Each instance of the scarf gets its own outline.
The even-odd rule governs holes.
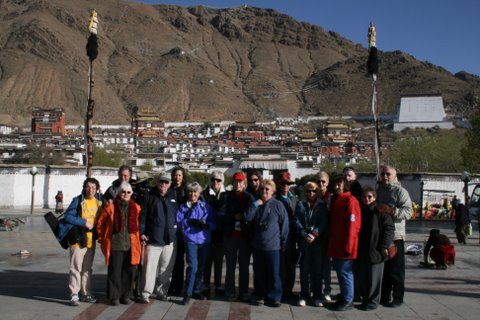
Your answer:
[[[138,218],[138,214],[137,209],[135,205],[135,201],[132,199],[130,199],[127,205],[128,207],[128,233],[135,233],[139,231]],[[117,197],[114,201],[114,211],[113,228],[114,232],[123,232],[123,224],[122,203]]]

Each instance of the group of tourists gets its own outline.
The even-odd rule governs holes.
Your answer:
[[[294,299],[299,306],[312,305],[318,307],[328,305],[336,311],[352,310],[355,298],[361,302],[357,307],[363,310],[373,310],[380,304],[396,308],[403,304],[405,273],[404,243],[405,237],[405,221],[411,217],[412,207],[408,193],[398,182],[395,169],[390,166],[382,167],[380,180],[377,187],[361,187],[353,168],[348,167],[330,184],[330,176],[322,170],[301,188],[292,188],[293,182],[289,172],[281,172],[272,179],[263,179],[262,172],[252,171],[247,174],[239,170],[232,176],[232,190],[226,190],[224,173],[216,170],[210,173],[210,184],[204,188],[197,182],[186,183],[186,171],[180,167],[174,168],[170,174],[162,173],[155,180],[154,186],[149,186],[146,179],[132,179],[132,169],[127,166],[120,166],[117,178],[103,195],[99,193],[100,187],[96,178],[86,178],[82,193],[73,199],[60,223],[58,238],[69,242],[70,258],[69,288],[71,305],[97,301],[89,289],[96,241],[100,245],[107,267],[107,297],[112,305],[129,304],[133,294],[139,303],[149,303],[152,297],[166,302],[173,295],[183,297],[182,304],[188,305],[191,299],[204,300],[214,296],[225,296],[226,300],[278,307],[282,302]],[[332,265],[337,274],[340,294],[331,297],[331,276]],[[293,293],[298,263],[300,267],[300,295]],[[253,256],[253,293],[249,292],[250,262]],[[211,280],[213,267],[213,289]]]

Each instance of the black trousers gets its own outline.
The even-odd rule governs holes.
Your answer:
[[[107,298],[111,300],[122,298],[127,300],[130,296],[132,291],[132,285],[134,274],[134,269],[131,263],[131,250],[124,251],[116,250],[111,250],[109,261],[107,279]]]
[[[175,264],[172,273],[171,283],[169,289],[169,294],[179,296],[182,294],[183,290],[185,275],[185,245],[183,240],[183,236],[180,230],[177,230],[177,248]]]
[[[394,242],[397,248],[397,254],[391,259],[386,261],[384,267],[384,271],[382,283],[381,302],[386,303],[390,302],[391,298],[395,301],[404,303],[403,302],[405,287],[405,263],[404,244],[404,240],[395,240]]]
[[[296,271],[296,267],[299,257],[299,252],[296,247],[296,243],[289,234],[285,250],[281,254],[281,277],[283,296],[285,298],[291,298],[293,293],[293,289],[295,282]]]

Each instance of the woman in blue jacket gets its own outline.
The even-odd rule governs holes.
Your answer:
[[[202,278],[203,273],[211,239],[211,231],[216,229],[217,225],[216,217],[214,209],[204,201],[200,199],[202,188],[199,183],[194,182],[187,185],[188,199],[186,203],[181,205],[177,213],[177,219],[178,225],[182,233],[185,245],[187,268],[186,273],[184,298],[182,304],[186,305],[190,302],[190,297],[201,300],[207,299],[202,293],[203,289]]]

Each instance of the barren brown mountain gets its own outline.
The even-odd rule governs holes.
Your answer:
[[[65,109],[68,124],[82,123],[86,107],[88,64],[85,47],[88,34],[87,25],[91,10],[96,8],[99,18],[99,56],[94,62],[94,96],[95,102],[94,123],[128,123],[134,106],[158,112],[165,120],[267,120],[276,116],[369,114],[371,80],[366,74],[367,50],[332,31],[326,31],[322,27],[296,21],[287,15],[272,10],[249,7],[214,9],[199,6],[190,8],[162,5],[148,5],[118,0],[0,0],[0,123],[28,125],[32,107],[46,108],[61,107]],[[426,62],[420,62],[405,52],[380,52],[379,99],[382,113],[389,114],[397,112],[400,95],[442,93],[450,114],[467,115],[478,101],[480,78],[466,73],[452,74],[444,69]]]

